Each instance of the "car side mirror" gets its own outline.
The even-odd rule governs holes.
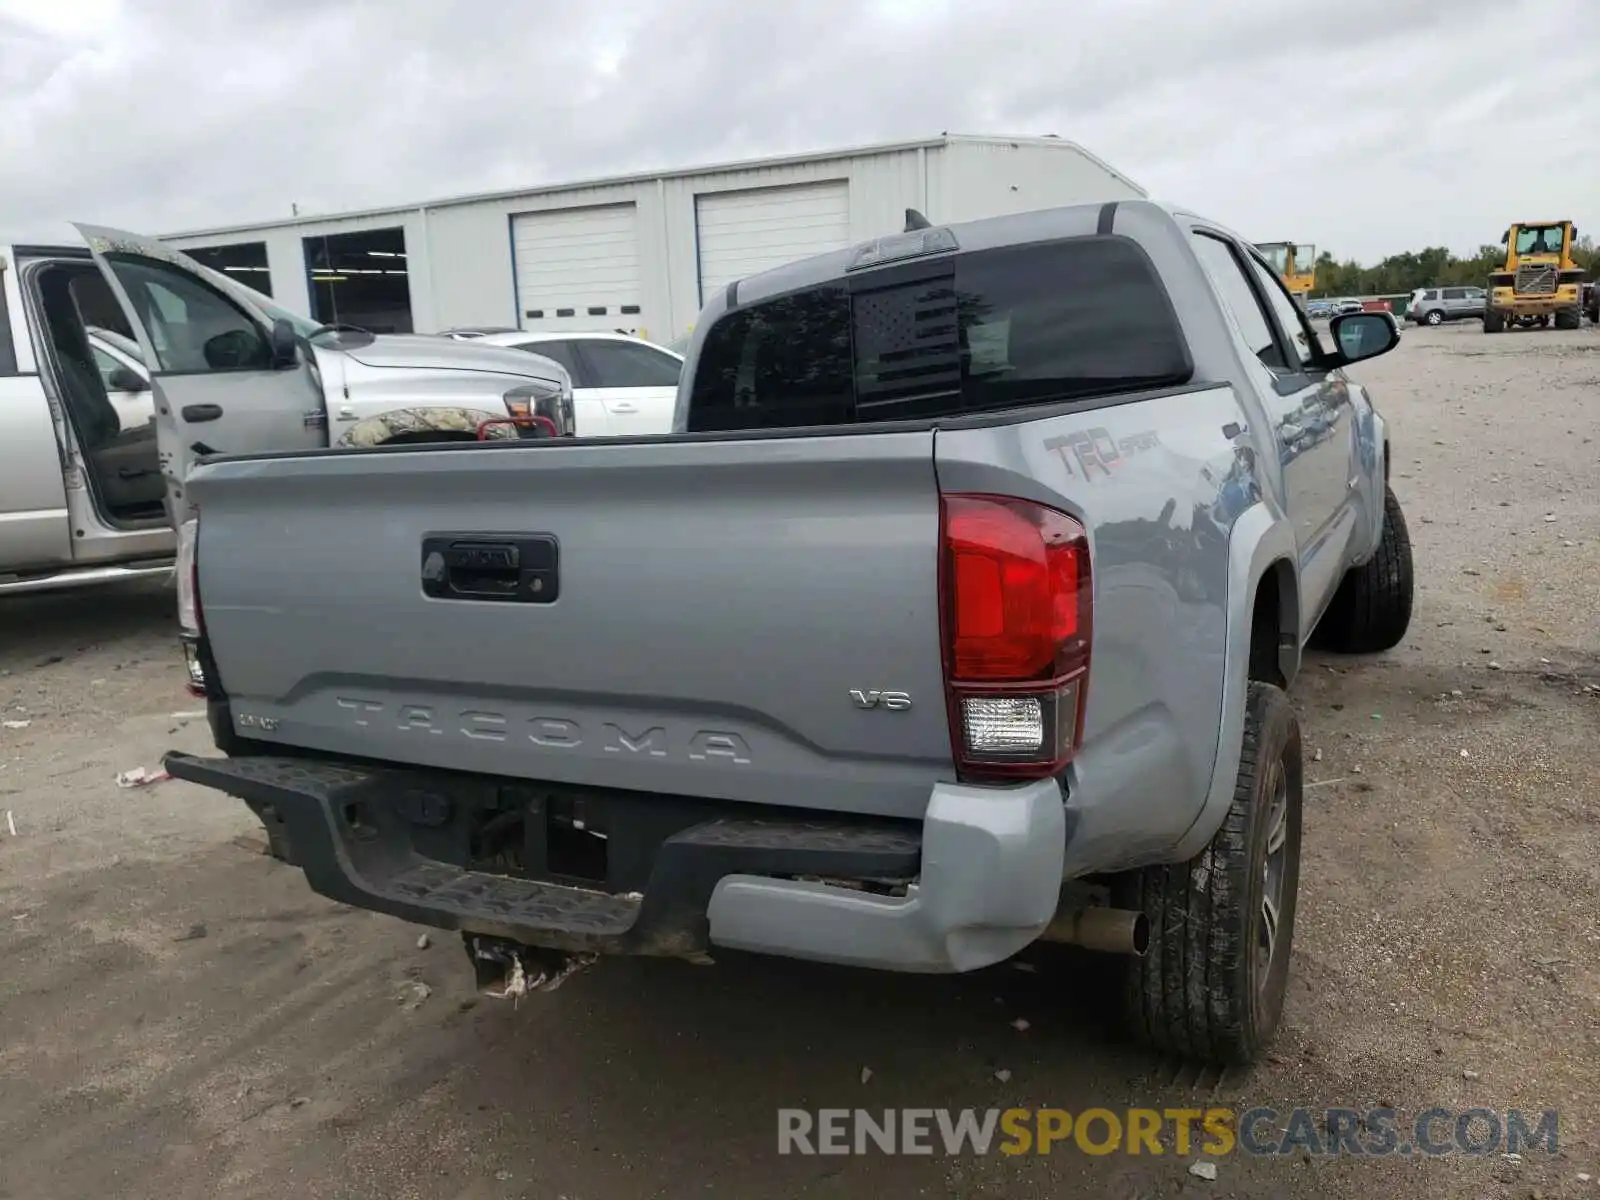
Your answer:
[[[118,366],[110,374],[107,381],[109,389],[113,391],[135,393],[149,390],[149,381],[141,374],[126,366]]]
[[[281,317],[274,322],[271,333],[271,347],[273,369],[284,369],[294,366],[298,360],[298,337],[292,323]]]
[[[1330,332],[1337,348],[1332,354],[1332,366],[1341,366],[1379,356],[1394,348],[1400,340],[1394,325],[1386,314],[1375,312],[1358,312],[1336,316],[1330,324]]]

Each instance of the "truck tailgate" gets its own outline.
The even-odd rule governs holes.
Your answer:
[[[942,673],[937,581],[938,499],[931,430],[864,435],[567,444],[220,461],[193,474],[189,493],[201,512],[197,567],[206,631],[235,729],[254,739],[354,756],[549,781],[890,815],[920,815],[933,780],[954,778]],[[440,598],[424,593],[425,551],[454,548],[455,578],[492,589],[513,545],[529,566],[554,543],[553,572],[521,601]],[[872,692],[904,692],[910,706],[862,705]]]

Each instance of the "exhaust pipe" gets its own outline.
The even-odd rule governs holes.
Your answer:
[[[1040,940],[1079,946],[1093,951],[1139,957],[1146,955],[1149,942],[1149,920],[1143,912],[1097,906],[1060,911],[1040,936]]]
[[[468,935],[467,939],[469,955],[473,964],[478,992],[491,998],[512,1000],[514,1004],[532,992],[552,992],[573,975],[593,965],[599,957],[593,953],[580,954],[528,946],[500,938],[475,937]]]

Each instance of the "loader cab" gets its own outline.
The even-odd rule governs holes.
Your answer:
[[[1304,308],[1315,285],[1316,248],[1311,244],[1286,242],[1255,243],[1256,248],[1278,276],[1293,298]]]
[[[1507,269],[1513,270],[1525,258],[1554,260],[1565,266],[1571,265],[1571,254],[1578,237],[1577,227],[1569,221],[1512,224],[1502,235],[1501,242],[1507,249]]]

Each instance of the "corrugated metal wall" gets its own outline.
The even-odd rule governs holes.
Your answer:
[[[936,220],[956,222],[1074,204],[1144,197],[1143,189],[1069,143],[1045,139],[1020,141],[961,139],[935,152],[940,161],[943,192]]]
[[[766,189],[833,180],[847,180],[850,194],[850,234],[857,241],[902,229],[904,208],[921,203],[920,151],[911,150],[675,178],[662,181],[660,200],[662,207],[661,231],[664,238],[669,280],[664,311],[669,326],[660,333],[668,341],[693,325],[699,311],[699,260],[696,233],[696,196],[746,189]]]
[[[696,240],[696,197],[703,194],[840,180],[849,183],[851,239],[855,242],[901,230],[906,207],[918,208],[936,222],[958,221],[1055,205],[1144,195],[1137,186],[1068,143],[1042,143],[1037,139],[953,139],[945,144],[564,190],[273,226],[171,240],[180,247],[266,241],[275,299],[294,311],[309,312],[302,239],[324,233],[398,226],[405,228],[413,318],[418,331],[473,324],[517,325],[518,314],[510,218],[519,213],[634,203],[639,241],[641,335],[667,342],[692,326],[699,311],[699,258]]]
[[[519,326],[511,220],[518,214],[573,208],[594,208],[631,203],[636,206],[636,226],[639,232],[638,269],[642,284],[643,325],[651,339],[660,337],[653,314],[663,312],[665,272],[658,229],[661,217],[652,186],[629,183],[451,205],[427,210],[427,225],[433,271],[432,288],[436,320],[432,328],[479,324]]]
[[[170,240],[180,249],[258,242],[265,242],[274,302],[294,312],[309,316],[311,307],[304,243],[305,238],[355,231],[399,227],[405,232],[409,289],[414,326],[418,331],[438,328],[431,281],[433,268],[426,222],[421,209],[407,209],[381,214],[280,225]]]

